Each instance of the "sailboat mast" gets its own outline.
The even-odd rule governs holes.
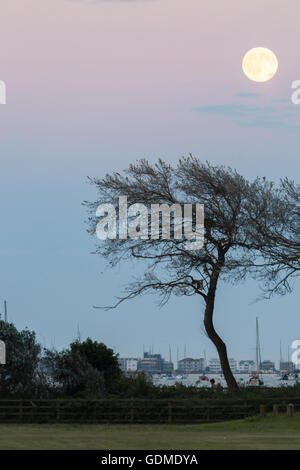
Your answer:
[[[281,369],[281,365],[283,361],[282,360],[282,348],[281,339],[280,342],[280,356],[279,371]]]
[[[259,335],[258,326],[258,319],[256,316],[256,366],[257,374],[259,371],[259,338],[258,333]]]

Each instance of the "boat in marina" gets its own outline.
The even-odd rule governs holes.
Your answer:
[[[253,374],[249,379],[247,385],[250,386],[260,386],[264,385],[264,383],[262,379],[261,380],[258,374]]]
[[[258,318],[256,316],[256,370],[249,379],[247,383],[248,386],[261,386],[265,385],[260,374],[259,369],[260,371],[261,357],[261,352],[259,334]]]
[[[207,375],[201,375],[203,376],[199,376],[199,380],[202,381],[209,381],[210,380],[209,377],[205,376]]]
[[[172,375],[168,375],[167,377],[167,381],[175,381],[175,377]]]
[[[210,380],[206,375],[203,375],[199,376],[199,377],[196,382],[196,385],[198,385],[205,382],[209,382]]]
[[[279,378],[280,381],[298,381],[298,374],[296,373],[283,373]]]

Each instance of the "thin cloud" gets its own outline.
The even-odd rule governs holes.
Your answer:
[[[274,107],[262,107],[243,104],[239,104],[231,103],[232,104],[211,105],[196,107],[192,108],[192,110],[197,112],[215,114],[230,117],[243,117],[247,115],[256,113],[257,114],[271,114],[275,112],[276,108]]]
[[[275,103],[284,104],[291,103],[291,99],[283,98],[279,98],[281,99],[273,99],[272,102]]]
[[[256,99],[260,97],[261,95],[257,93],[243,92],[241,92],[235,95],[238,97],[248,99]]]
[[[143,2],[149,2],[154,0],[67,0],[70,1],[80,3],[89,4],[94,5],[92,4],[107,3],[124,3]]]
[[[299,127],[299,114],[296,109],[289,106],[280,107],[278,106],[257,106],[248,104],[232,103],[227,104],[222,104],[201,106],[192,108],[192,111],[195,112],[219,116],[230,119],[231,121],[240,126],[247,127],[278,128],[295,129]]]

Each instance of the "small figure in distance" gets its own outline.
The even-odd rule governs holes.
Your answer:
[[[211,387],[213,389],[215,389],[215,379],[212,378],[210,381]]]

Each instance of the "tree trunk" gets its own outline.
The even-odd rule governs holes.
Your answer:
[[[210,284],[207,296],[206,297],[206,305],[204,317],[204,325],[208,336],[215,346],[217,350],[219,357],[223,374],[225,378],[229,391],[233,393],[240,393],[240,390],[231,370],[227,354],[227,349],[225,344],[215,330],[213,323],[213,314],[214,310],[215,296],[219,274],[220,270],[218,268],[213,274],[210,280]]]
[[[226,345],[217,333],[214,328],[212,318],[212,313],[209,305],[208,304],[205,310],[204,323],[207,334],[210,339],[214,344],[217,350],[220,360],[222,371],[224,375],[229,391],[235,394],[241,392],[231,370],[228,359]]]

